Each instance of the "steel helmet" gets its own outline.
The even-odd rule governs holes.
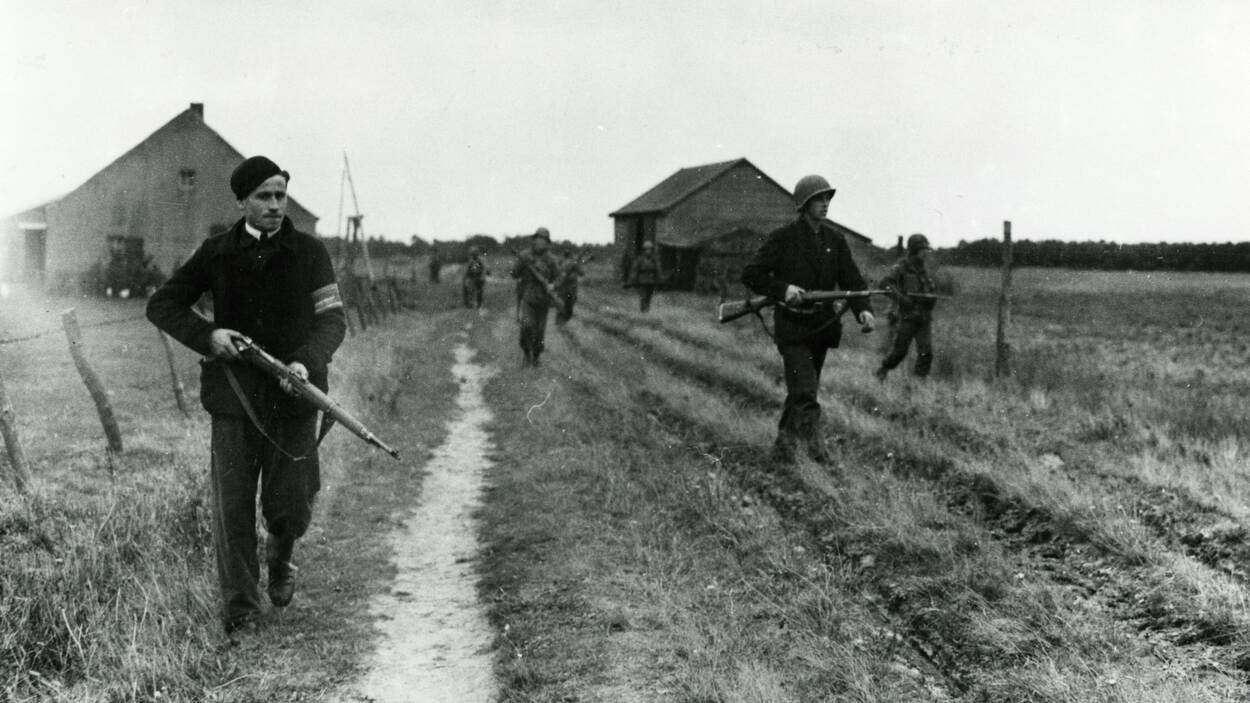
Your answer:
[[[920,233],[916,233],[909,236],[906,247],[909,254],[913,254],[923,250],[932,249],[926,236]]]
[[[642,249],[647,250],[654,248],[654,243],[652,241],[648,240],[642,243]]]
[[[550,233],[546,227],[539,227],[532,236],[535,238],[541,238],[547,240],[549,243],[551,240]]]
[[[794,202],[797,210],[803,210],[812,198],[825,193],[829,193],[831,198],[836,191],[825,178],[818,175],[809,175],[800,179],[795,187],[794,196]]]
[[[471,245],[468,249],[468,253],[471,257],[479,254],[479,250],[477,246]]]

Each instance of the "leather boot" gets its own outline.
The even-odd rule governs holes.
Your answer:
[[[285,607],[292,601],[294,590],[294,572],[298,569],[291,562],[294,544],[285,540],[276,540],[271,542],[268,557],[268,579],[267,594],[271,603],[276,607]]]

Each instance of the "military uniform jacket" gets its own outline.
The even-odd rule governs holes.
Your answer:
[[[484,279],[487,273],[484,262],[479,258],[474,257],[469,259],[465,271],[465,277],[469,279]]]
[[[936,289],[923,262],[913,263],[907,258],[903,258],[894,264],[879,282],[879,287],[891,289],[903,295],[895,296],[896,312],[899,318],[905,320],[920,320],[930,318],[936,301],[932,299],[918,299],[908,298],[906,294],[919,293],[932,295]]]
[[[659,283],[660,277],[660,266],[654,254],[641,253],[634,261],[632,267],[630,282],[635,285],[653,286]]]
[[[550,303],[551,299],[547,292],[543,283],[536,278],[530,266],[550,284],[554,285],[560,274],[560,267],[549,251],[539,255],[531,251],[518,258],[511,273],[512,277],[518,279],[519,290],[518,295],[521,301],[527,304],[541,304]]]
[[[284,363],[300,362],[308,369],[310,382],[323,391],[328,390],[328,364],[345,335],[346,321],[330,258],[324,244],[314,236],[296,230],[286,218],[275,236],[263,244],[246,232],[241,218],[230,230],[209,238],[153,295],[147,306],[148,319],[176,340],[204,356],[211,357],[210,335],[217,328],[229,328],[243,333]],[[245,361],[229,362],[206,357],[201,368],[201,404],[214,415],[242,416],[246,413],[225,375],[225,366],[230,366],[251,406],[262,417],[271,414],[292,418],[316,412],[312,405],[281,390],[276,380]],[[209,321],[191,309],[204,292],[212,293],[213,321]]]
[[[575,259],[569,259],[562,264],[562,269],[560,278],[556,285],[557,289],[567,294],[577,293],[579,288],[579,281],[584,272],[581,262]]]
[[[776,230],[768,235],[750,263],[745,266],[741,278],[742,283],[757,294],[783,300],[788,285],[794,285],[809,291],[864,290],[866,285],[843,235],[827,223],[823,223],[817,233],[802,217],[790,224]],[[774,315],[777,343],[817,341],[836,347],[840,341],[841,327],[833,306],[821,306],[798,311],[779,305]],[[856,298],[848,301],[853,312],[872,311],[868,298]],[[818,327],[824,329],[815,339],[812,334]]]

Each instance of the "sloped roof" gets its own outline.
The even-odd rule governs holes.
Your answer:
[[[745,158],[740,159],[685,168],[679,170],[637,198],[616,211],[609,213],[612,217],[666,212],[740,164],[746,164],[789,196],[789,191],[781,186]]]
[[[202,116],[194,108],[188,107],[100,170],[94,173],[76,188],[60,196],[48,200],[24,211],[19,214],[40,209],[57,202],[103,173],[114,165],[123,161],[126,157],[140,149],[143,145],[165,131],[179,129],[187,123],[200,127],[206,130],[231,152],[235,154],[241,161],[246,157],[221,136],[217,131],[207,125]],[[306,207],[293,198],[288,197],[289,201],[293,202],[315,219],[320,219]]]

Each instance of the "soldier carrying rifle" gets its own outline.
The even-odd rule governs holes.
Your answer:
[[[889,291],[896,304],[889,316],[891,331],[891,348],[874,374],[878,380],[884,381],[890,371],[899,365],[907,356],[911,342],[915,341],[917,353],[913,371],[917,377],[925,378],[930,370],[933,358],[931,328],[933,308],[938,297],[934,293],[935,288],[926,266],[926,257],[931,248],[924,234],[913,234],[907,239],[906,256],[895,263],[879,282],[879,287]]]
[[[787,392],[774,447],[774,459],[788,463],[794,461],[798,448],[803,448],[816,462],[833,462],[822,435],[821,410],[818,400],[820,377],[828,349],[837,347],[841,337],[841,306],[804,303],[805,291],[864,291],[866,285],[842,234],[825,219],[835,191],[823,177],[814,174],[798,180],[793,199],[799,215],[795,221],[769,234],[751,262],[743,269],[742,282],[752,291],[787,303],[774,309],[775,341],[783,362]],[[869,296],[862,295],[846,299],[865,331],[870,331],[874,322]]]
[[[520,345],[524,354],[523,366],[538,366],[540,356],[544,349],[544,340],[549,310],[554,303],[559,311],[564,305],[552,287],[552,282],[558,278],[560,273],[559,265],[549,251],[550,235],[546,227],[539,227],[531,238],[530,250],[519,253],[511,274],[517,281],[517,291],[520,327]]]
[[[256,523],[257,492],[268,536],[267,595],[274,607],[286,607],[293,597],[295,568],[291,562],[296,541],[307,531],[320,482],[317,443],[317,408],[296,395],[292,384],[308,384],[323,392],[327,389],[327,367],[345,335],[346,319],[331,260],[323,243],[316,236],[296,230],[286,215],[289,174],[263,155],[243,160],[228,181],[243,216],[227,231],[207,239],[150,299],[146,316],[160,329],[205,357],[201,375],[201,403],[211,415],[211,469],[213,532],[225,630],[230,637],[255,628],[262,611]],[[282,381],[245,362],[244,350],[251,346],[255,343],[272,350]],[[214,319],[209,322],[191,309],[205,291],[212,294]]]

